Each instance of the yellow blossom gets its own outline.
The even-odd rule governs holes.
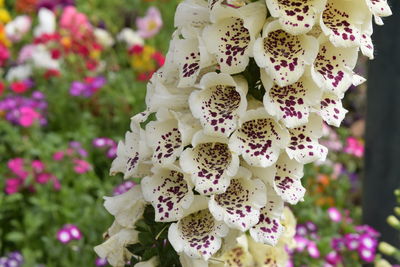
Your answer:
[[[0,8],[0,22],[4,23],[8,23],[11,19],[11,17],[9,13],[6,9],[2,8]]]

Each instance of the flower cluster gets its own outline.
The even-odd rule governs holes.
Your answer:
[[[83,148],[80,142],[75,141],[71,141],[68,148],[67,149],[58,151],[53,154],[53,160],[58,161],[65,161],[69,162],[73,164],[73,170],[78,174],[82,174],[86,173],[92,169],[92,168],[91,164],[87,161],[85,159],[88,155],[87,151]]]
[[[103,87],[106,83],[106,79],[102,76],[98,76],[96,77],[85,77],[84,82],[76,81],[72,82],[70,89],[70,94],[73,96],[80,96],[88,98],[90,97]]]
[[[164,64],[165,59],[161,52],[158,51],[153,47],[149,45],[144,45],[136,44],[131,46],[129,50],[129,54],[131,55],[131,67],[135,70],[138,81],[148,81],[152,76],[155,71]]]
[[[24,189],[27,189],[34,193],[35,189],[35,184],[46,184],[51,182],[55,190],[59,190],[61,187],[59,180],[51,173],[46,170],[46,166],[42,161],[38,160],[34,160],[27,164],[25,160],[21,158],[13,158],[8,161],[7,165],[10,171],[11,171],[10,175],[11,177],[5,179],[5,193],[10,195],[18,192]],[[34,179],[31,181],[28,179],[30,176]]]
[[[212,0],[206,1],[186,0],[178,6],[175,17],[176,31],[173,36],[164,66],[152,76],[147,88],[146,111],[133,117],[130,131],[126,133],[124,141],[118,144],[117,157],[111,166],[111,174],[122,172],[125,178],[141,177],[141,185],[133,188],[124,194],[106,199],[105,208],[115,216],[115,222],[109,231],[109,240],[96,248],[97,253],[116,266],[122,265],[130,254],[123,248],[128,244],[136,243],[138,233],[133,226],[149,203],[155,209],[155,221],[169,223],[168,240],[177,252],[192,259],[208,260],[226,245],[232,232],[249,232],[253,241],[275,246],[284,230],[281,221],[284,203],[295,204],[303,199],[306,190],[301,183],[304,164],[325,159],[328,150],[317,142],[323,133],[323,122],[338,127],[346,114],[341,101],[350,85],[358,85],[366,80],[353,71],[360,51],[369,58],[373,58],[372,31],[372,18],[378,24],[382,24],[382,17],[390,15],[391,11],[386,1],[356,0],[277,1],[271,0],[253,2]],[[151,114],[155,114],[155,120],[142,127]]]
[[[77,226],[72,224],[68,224],[64,226],[57,232],[57,238],[60,242],[65,244],[68,243],[73,240],[79,240],[83,237],[81,232]]]
[[[22,267],[24,262],[24,260],[22,254],[19,252],[10,252],[12,253],[8,253],[8,255],[0,258],[0,267]]]
[[[113,140],[109,138],[105,137],[100,137],[93,139],[92,143],[95,148],[107,150],[106,154],[108,158],[115,158],[116,156],[117,147],[117,143]]]
[[[10,122],[14,124],[19,125],[23,127],[29,127],[36,123],[42,126],[47,124],[47,103],[43,94],[39,91],[32,91],[31,97],[27,97],[19,95],[13,95],[7,96],[0,100],[0,117],[4,117]]]
[[[317,259],[324,256],[324,266],[328,267],[339,266],[345,262],[343,261],[348,253],[355,253],[363,262],[368,263],[372,262],[375,258],[379,234],[376,230],[366,225],[360,225],[355,227],[355,231],[342,234],[340,237],[335,237],[331,239],[330,250],[326,255],[320,255],[322,254],[317,246],[321,238],[318,233],[319,233],[317,226],[312,222],[309,222],[297,225],[295,238],[296,244],[295,249],[291,251],[292,256],[297,253],[306,253],[307,256]],[[338,223],[341,221],[341,213],[337,210],[328,211],[330,217],[333,222]]]

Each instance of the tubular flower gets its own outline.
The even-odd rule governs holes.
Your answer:
[[[284,210],[285,203],[294,205],[303,200],[306,191],[301,182],[304,164],[326,159],[328,149],[318,142],[323,135],[324,123],[339,127],[347,112],[342,105],[342,100],[350,85],[358,85],[366,80],[354,71],[359,52],[373,59],[372,22],[382,24],[382,17],[392,14],[386,0],[262,0],[254,2],[242,0],[185,0],[178,5],[174,22],[176,28],[162,67],[154,73],[147,86],[146,111],[133,117],[130,130],[118,145],[117,156],[111,167],[111,174],[123,173],[124,178],[141,178],[140,184],[124,194],[106,200],[106,207],[115,217],[118,227],[113,236],[96,250],[102,258],[106,257],[112,265],[117,266],[130,254],[122,247],[139,242],[135,238],[135,221],[142,216],[144,206],[154,209],[156,222],[168,228],[168,241],[177,252],[183,266],[220,266],[219,262],[257,263],[261,266],[286,266],[289,258],[284,246],[292,246],[294,218]],[[132,54],[143,52],[143,46],[133,45]],[[240,236],[247,238],[247,243],[235,239]],[[142,255],[131,255],[136,261]],[[124,232],[132,237],[122,238]],[[242,236],[247,230],[250,236]]]

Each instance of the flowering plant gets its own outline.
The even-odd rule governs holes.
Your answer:
[[[105,207],[115,217],[115,221],[106,234],[107,240],[95,249],[99,256],[108,260],[111,265],[116,266],[143,261],[154,265],[156,261],[162,266],[173,266],[179,264],[190,266],[206,266],[236,243],[236,237],[248,232],[253,242],[276,246],[285,228],[282,224],[284,203],[296,204],[303,199],[306,190],[301,183],[304,164],[326,159],[327,148],[317,142],[323,133],[323,122],[333,126],[339,126],[347,111],[342,107],[342,99],[349,86],[360,84],[366,80],[354,72],[359,51],[373,59],[373,47],[371,39],[373,17],[377,24],[383,24],[381,17],[391,15],[387,1],[356,0],[320,0],[307,2],[270,0],[253,2],[212,0],[207,1],[186,0],[178,6],[175,16],[176,31],[173,35],[164,66],[154,74],[148,83],[146,101],[147,109],[132,118],[130,129],[117,147],[117,158],[112,162],[111,174],[122,172],[125,178],[142,178],[139,185],[120,195],[105,198]]]

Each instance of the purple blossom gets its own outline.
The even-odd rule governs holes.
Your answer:
[[[127,181],[123,183],[114,188],[114,196],[122,194],[128,191],[136,185],[134,182],[130,181]]]
[[[100,89],[107,83],[107,80],[102,76],[99,76],[95,77],[87,77],[84,82],[77,81],[73,81],[71,84],[70,90],[69,91],[72,96],[81,96],[86,98],[90,97]]]
[[[106,266],[108,263],[106,259],[101,258],[97,258],[95,262],[96,266],[102,267],[100,266]]]

